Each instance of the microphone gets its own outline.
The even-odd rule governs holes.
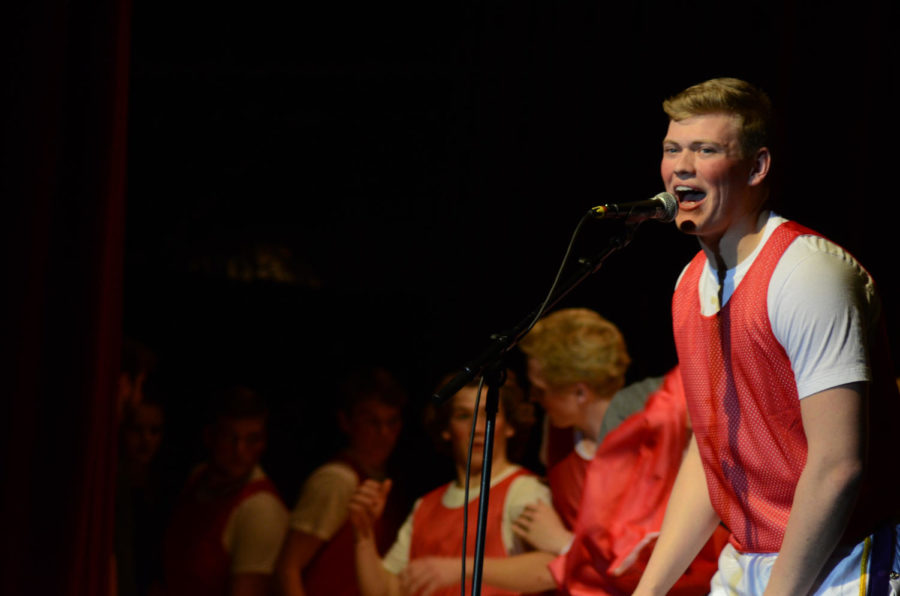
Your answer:
[[[602,205],[592,207],[589,213],[596,219],[625,219],[630,222],[640,222],[650,219],[670,222],[674,220],[678,211],[678,203],[675,197],[667,192],[661,192],[648,200]]]

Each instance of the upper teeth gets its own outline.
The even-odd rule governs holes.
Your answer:
[[[681,185],[675,187],[675,190],[679,192],[690,192],[695,190],[692,187]]]

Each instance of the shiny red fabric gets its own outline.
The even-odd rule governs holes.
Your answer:
[[[637,585],[660,530],[667,502],[689,437],[686,424],[686,409],[680,374],[677,368],[667,373],[662,385],[648,400],[643,410],[633,414],[608,434],[599,447],[588,469],[573,543],[568,552],[551,562],[550,569],[561,593],[576,596],[616,596],[630,594]],[[717,532],[669,594],[702,595],[708,593],[710,579],[715,572],[718,554],[725,543],[724,531]]]
[[[448,486],[442,486],[424,496],[413,516],[413,533],[410,548],[410,560],[427,556],[450,557],[462,557],[463,508],[446,508],[441,500]],[[501,529],[507,493],[514,480],[529,473],[521,468],[490,489],[484,554],[485,558],[507,557],[508,553],[503,542]],[[479,500],[474,498],[468,505],[467,556],[474,556]],[[486,596],[515,596],[516,593],[482,584],[482,594]],[[434,592],[432,596],[457,596],[461,591],[458,583]],[[471,581],[467,581],[466,593],[471,593]]]
[[[249,482],[235,493],[213,500],[198,499],[196,495],[196,484],[194,480],[190,481],[174,510],[165,538],[164,561],[167,596],[222,596],[226,594],[230,573],[230,556],[223,547],[222,538],[228,519],[234,510],[249,497],[262,491],[278,494],[275,487],[267,477]]]

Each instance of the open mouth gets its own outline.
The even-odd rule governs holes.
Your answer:
[[[697,189],[693,187],[683,185],[675,186],[675,193],[678,199],[679,203],[695,203],[703,200],[706,196],[706,192]]]

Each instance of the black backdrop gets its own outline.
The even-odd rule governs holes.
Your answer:
[[[268,464],[286,493],[293,494],[303,474],[334,446],[333,428],[326,424],[332,377],[357,362],[383,362],[399,373],[415,397],[411,424],[437,376],[477,353],[491,332],[507,328],[537,304],[552,279],[570,233],[584,210],[595,203],[646,199],[659,191],[659,146],[666,124],[659,102],[689,84],[714,76],[740,76],[767,88],[782,113],[782,138],[776,157],[783,211],[848,246],[874,271],[893,311],[897,290],[891,254],[885,249],[895,223],[879,213],[893,192],[891,140],[900,132],[891,109],[897,85],[897,45],[889,33],[896,15],[886,4],[849,7],[842,3],[741,3],[733,5],[648,1],[602,6],[594,2],[517,2],[259,5],[251,10],[162,2],[135,7],[134,24],[126,267],[126,331],[155,347],[181,386],[174,414],[188,421],[206,386],[231,378],[265,391],[279,413]],[[674,363],[668,304],[674,280],[697,245],[670,226],[652,223],[642,226],[633,243],[565,303],[597,308],[623,329],[633,354],[632,379],[664,371]],[[607,223],[588,226],[576,254],[593,253],[612,229]]]

